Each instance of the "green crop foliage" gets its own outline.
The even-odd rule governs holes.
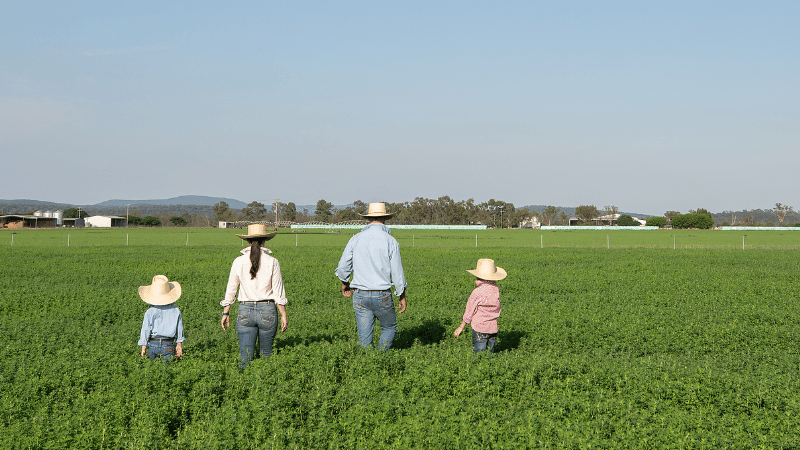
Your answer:
[[[365,351],[358,346],[351,302],[341,296],[333,271],[352,232],[282,233],[267,244],[280,261],[289,300],[289,330],[277,336],[273,358],[256,360],[244,371],[237,368],[238,345],[235,330],[224,333],[218,324],[228,271],[243,244],[232,230],[162,229],[94,230],[26,230],[1,232],[0,325],[4,337],[0,352],[0,447],[5,448],[298,448],[331,449],[374,448],[797,448],[800,444],[800,339],[797,307],[800,235],[793,231],[730,232],[710,231],[574,231],[490,230],[476,232],[396,230],[409,285],[409,307],[399,318],[399,333],[390,352]],[[183,295],[179,301],[186,327],[185,357],[169,366],[139,358],[136,343],[146,305],[138,298],[137,286],[149,284],[157,272],[182,283]],[[452,337],[475,279],[465,272],[481,257],[492,258],[510,274],[500,283],[502,310],[496,354],[473,356],[469,336]]]

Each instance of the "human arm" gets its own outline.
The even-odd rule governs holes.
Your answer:
[[[287,330],[288,326],[288,319],[285,305],[278,304],[276,305],[280,315],[280,321],[281,331],[284,332]]]
[[[463,331],[466,325],[466,322],[462,321],[460,325],[454,330],[454,333],[453,333],[456,338],[458,338]]]
[[[343,296],[348,298],[352,296],[352,291],[350,288],[350,284],[349,280],[352,273],[353,265],[353,238],[351,238],[344,250],[336,269],[335,269],[334,273],[340,280],[342,284],[341,288],[341,292]]]
[[[142,356],[146,351],[146,347],[150,337],[152,331],[153,325],[152,314],[152,308],[148,308],[144,315],[142,325],[140,332],[140,338],[136,344],[142,347]]]
[[[231,305],[226,305],[223,309],[221,320],[221,326],[224,332],[225,331],[226,331],[230,324],[229,315],[229,313]]]
[[[231,306],[236,301],[236,293],[239,287],[240,279],[238,275],[238,271],[236,267],[238,258],[236,259],[232,265],[228,281],[226,287],[225,297],[220,303],[223,308],[222,315],[220,323],[223,331],[227,331],[230,324],[229,313]]]
[[[350,286],[349,282],[342,281],[341,291],[343,296],[348,298],[352,297],[352,290]]]
[[[407,304],[406,296],[407,290],[407,288],[403,290],[403,291],[400,295],[398,303],[398,313],[402,313],[406,310]]]

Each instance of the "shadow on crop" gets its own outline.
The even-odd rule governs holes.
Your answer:
[[[311,345],[322,342],[326,342],[331,345],[336,340],[342,339],[342,336],[337,336],[329,334],[320,334],[313,336],[293,336],[286,338],[282,338],[276,339],[275,348],[294,347],[300,345]]]
[[[396,335],[391,348],[402,349],[406,349],[411,347],[416,341],[421,345],[428,345],[440,343],[444,340],[447,330],[439,320],[426,320],[420,325],[410,328],[401,328]]]
[[[494,348],[495,352],[498,352],[510,350],[514,350],[518,348],[522,339],[528,334],[523,331],[507,331],[509,332],[500,331],[495,349]]]

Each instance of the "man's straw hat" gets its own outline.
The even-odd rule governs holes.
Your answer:
[[[508,275],[504,269],[495,266],[495,262],[491,259],[478,259],[476,270],[467,270],[467,272],[481,279],[493,281],[503,280]]]
[[[276,232],[267,233],[266,225],[262,224],[249,224],[247,229],[248,233],[244,235],[237,234],[237,236],[243,239],[260,239],[269,240],[273,238],[278,233]]]
[[[175,282],[169,282],[167,277],[163,275],[157,275],[153,277],[152,284],[147,286],[140,286],[138,289],[139,294],[143,301],[152,305],[165,305],[173,303],[181,296],[181,287],[179,283]]]
[[[368,210],[367,214],[359,214],[363,217],[368,218],[390,218],[395,214],[391,213],[387,213],[385,203],[381,202],[375,202],[369,204]]]

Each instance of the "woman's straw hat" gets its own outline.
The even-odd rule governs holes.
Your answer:
[[[247,229],[248,233],[244,235],[237,234],[237,236],[243,239],[260,239],[269,240],[273,238],[278,233],[276,232],[267,233],[266,225],[262,224],[249,224]]]
[[[390,218],[395,214],[391,213],[387,213],[385,203],[381,202],[375,202],[369,204],[368,210],[367,214],[359,214],[363,217],[368,218]]]
[[[508,275],[504,269],[495,266],[495,262],[491,259],[479,259],[475,270],[467,270],[467,272],[481,279],[493,281],[503,280]]]
[[[175,302],[181,295],[181,287],[179,283],[175,282],[169,282],[167,277],[163,275],[157,275],[153,277],[152,284],[147,286],[139,286],[138,291],[140,296],[146,303],[154,305],[166,305]]]

